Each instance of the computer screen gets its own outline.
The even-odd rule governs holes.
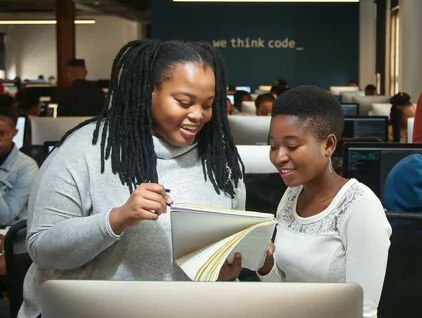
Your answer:
[[[236,145],[237,149],[240,156],[245,167],[245,179],[244,179],[246,190],[246,210],[263,212],[276,214],[277,207],[283,194],[287,188],[282,179],[278,171],[271,162],[269,156],[270,146],[266,145]]]
[[[245,91],[249,93],[251,93],[251,86],[235,86],[235,89],[238,91]]]
[[[228,120],[232,136],[236,145],[268,145],[268,136],[271,118],[270,116],[229,116]]]
[[[342,103],[341,106],[344,116],[359,116],[359,105],[356,103]]]
[[[384,116],[358,116],[354,117],[353,116],[349,117],[345,117],[344,129],[342,135],[343,138],[358,138],[373,137],[381,139],[383,141],[388,141],[388,117]]]
[[[343,146],[343,176],[347,178],[355,178],[369,187],[381,200],[384,188],[385,180],[388,174],[396,163],[403,158],[411,154],[418,153],[422,154],[422,144],[379,143],[345,143]]]
[[[390,97],[391,96],[380,95],[362,96],[356,95],[352,97],[352,102],[360,104],[359,105],[359,111],[361,116],[367,116],[372,108],[372,104],[375,103],[389,103]]]
[[[27,118],[24,116],[19,116],[18,119],[17,123],[16,128],[18,131],[18,132],[13,139],[13,141],[19,150],[22,147],[24,143],[25,131],[25,127]]]
[[[47,141],[51,141],[60,140],[61,138],[66,132],[82,122],[92,117],[42,117],[32,116],[31,119],[31,136],[33,145],[43,145]]]
[[[191,318],[197,317],[206,318],[232,318],[236,317],[249,318],[271,318],[275,317],[292,318],[310,317],[315,318],[361,318],[363,309],[363,291],[359,285],[348,283],[271,283],[249,282],[218,282],[142,281],[56,280],[50,280],[42,285],[40,298],[42,318],[71,318],[100,317],[104,318],[119,317],[137,317],[160,318],[164,317]]]

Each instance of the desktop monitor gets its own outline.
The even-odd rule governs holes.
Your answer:
[[[31,119],[31,136],[33,145],[43,145],[47,141],[60,140],[65,133],[82,122],[91,118],[92,117],[56,117],[58,118],[50,117],[42,117],[33,116]]]
[[[27,117],[23,116],[19,116],[17,121],[16,128],[18,131],[18,132],[13,139],[13,141],[19,150],[24,145],[25,131],[26,121],[28,120]]]
[[[227,98],[229,99],[232,104],[233,106],[234,104],[234,95],[232,94],[227,94]]]
[[[407,119],[407,142],[409,143],[413,143],[413,135],[414,121],[414,117],[412,117]]]
[[[283,194],[287,188],[279,174],[278,170],[274,167],[269,158],[270,146],[266,145],[237,145],[237,149],[240,156],[245,167],[245,179],[244,179],[246,190],[246,210],[277,214],[276,213],[277,208]]]
[[[362,138],[373,137],[378,138],[383,141],[388,141],[388,117],[384,116],[359,116],[353,117],[345,117],[344,129],[342,134],[342,138]]]
[[[390,96],[379,95],[363,96],[356,96],[358,95],[354,96],[353,95],[352,102],[360,104],[359,105],[359,111],[361,116],[367,116],[372,107],[373,102],[374,103],[389,103],[390,97]]]
[[[335,95],[340,96],[341,92],[355,92],[359,91],[359,87],[355,86],[330,86],[329,90],[332,95]]]
[[[271,118],[270,116],[229,116],[228,120],[232,136],[236,145],[268,145],[268,136]]]
[[[369,187],[381,200],[384,188],[385,180],[389,172],[398,161],[411,154],[417,153],[422,154],[422,144],[379,143],[345,143],[343,146],[343,176],[347,178],[355,178]]]
[[[368,115],[373,116],[385,116],[389,117],[390,116],[391,104],[389,103],[372,103],[371,107],[368,113]]]
[[[143,281],[51,280],[42,285],[40,298],[42,318],[77,318],[94,317],[109,318],[114,317],[140,317],[211,318],[219,317],[224,318],[240,317],[245,318],[259,317],[266,318],[280,317],[287,318],[302,318],[306,317],[319,318],[361,318],[363,309],[363,291],[359,285],[348,283],[271,283],[249,282],[219,282]]]
[[[342,103],[341,106],[344,116],[359,116],[359,105],[355,103]]]
[[[364,91],[359,91],[355,90],[357,91],[341,91],[340,94],[341,102],[344,103],[352,103],[353,101],[353,97],[356,96],[363,96],[365,95]]]
[[[256,115],[256,106],[254,101],[242,101],[241,104],[241,113],[249,114],[252,115]]]
[[[235,86],[236,91],[247,91],[245,92],[251,93],[251,87],[249,86]]]

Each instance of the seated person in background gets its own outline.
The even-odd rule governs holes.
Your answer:
[[[65,135],[43,165],[34,184],[29,202],[27,246],[33,262],[26,275],[24,285],[24,299],[18,317],[36,317],[40,314],[39,293],[41,284],[47,279],[165,280],[185,280],[189,279],[173,261],[170,213],[164,213],[172,200],[189,202],[229,209],[244,209],[246,197],[242,163],[230,133],[227,118],[224,65],[219,53],[210,44],[175,41],[130,41],[119,52],[112,66],[109,105],[100,116],[82,123]],[[240,273],[241,258],[238,254],[232,264],[226,263],[220,272],[219,280],[232,280]],[[164,187],[171,189],[171,193],[167,194]]]
[[[357,81],[355,80],[349,80],[347,84],[347,86],[358,87],[359,87],[359,85]]]
[[[227,115],[233,115],[237,113],[239,112],[234,108],[234,107],[229,98],[226,98],[227,106]]]
[[[415,116],[416,107],[412,104],[410,96],[407,93],[401,92],[389,98],[392,105],[390,110],[390,114],[389,137],[389,142],[396,142],[407,143],[407,119]]]
[[[386,210],[394,212],[422,212],[422,154],[412,154],[400,160],[391,170],[386,179],[383,196],[383,203]]]
[[[421,93],[418,99],[417,104],[415,115],[413,131],[413,142],[416,143],[422,143],[422,93]]]
[[[270,93],[275,96],[277,97],[289,89],[287,86],[279,85],[273,85],[271,88]]]
[[[23,90],[18,91],[15,97],[18,109],[20,115],[33,116],[39,116],[40,111],[40,107],[39,96],[33,92],[30,91],[25,89],[21,89]]]
[[[0,197],[0,225],[7,225],[11,224],[18,218],[25,216],[26,208],[31,187],[38,169],[37,163],[31,158],[20,151],[12,141],[17,132],[16,126],[18,114],[14,107],[0,106]]]
[[[274,242],[275,248],[270,244],[264,266],[258,271],[261,281],[313,282],[350,282],[359,284],[364,290],[364,317],[376,317],[385,274],[390,241],[391,229],[379,199],[369,188],[355,179],[346,179],[338,175],[332,168],[331,159],[344,126],[344,119],[340,104],[328,91],[312,86],[299,86],[284,93],[274,101],[269,135],[270,159],[288,187],[279,204],[277,211],[277,232]]]
[[[238,90],[240,91],[236,91],[234,95],[234,105],[237,110],[237,111],[241,112],[242,110],[242,102],[245,101],[252,101],[252,97],[250,93],[246,91],[242,90]]]
[[[258,96],[255,101],[256,111],[256,115],[259,116],[269,116],[271,115],[273,103],[275,99],[274,95],[273,95],[269,93],[265,93]]]
[[[364,92],[365,96],[372,96],[377,95],[376,86],[371,84],[369,84],[365,87]]]
[[[100,87],[98,87],[96,83],[86,80],[86,77],[88,73],[85,64],[85,60],[81,59],[72,59],[68,61],[67,66],[68,76],[71,82],[71,86],[63,90],[58,93],[58,105],[57,116],[96,116],[100,114],[104,105],[105,97]]]

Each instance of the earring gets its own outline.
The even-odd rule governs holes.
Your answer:
[[[329,156],[328,159],[328,169],[330,174],[333,174],[334,170],[333,169],[331,156]]]

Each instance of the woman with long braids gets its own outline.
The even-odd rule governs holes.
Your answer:
[[[122,47],[113,64],[108,99],[101,115],[78,126],[64,136],[58,146],[49,156],[42,167],[31,193],[29,208],[27,244],[33,263],[27,273],[24,284],[24,300],[18,317],[37,317],[40,313],[38,294],[40,285],[48,279],[158,280],[188,280],[187,276],[172,261],[171,227],[169,213],[165,213],[167,205],[173,200],[205,204],[225,208],[244,209],[246,196],[243,178],[243,166],[230,134],[226,114],[225,77],[224,66],[219,54],[209,44],[175,41],[133,41]],[[220,273],[219,280],[231,280],[239,274],[241,268],[239,255],[232,264],[226,263]],[[165,188],[171,189],[171,194],[166,193]]]

